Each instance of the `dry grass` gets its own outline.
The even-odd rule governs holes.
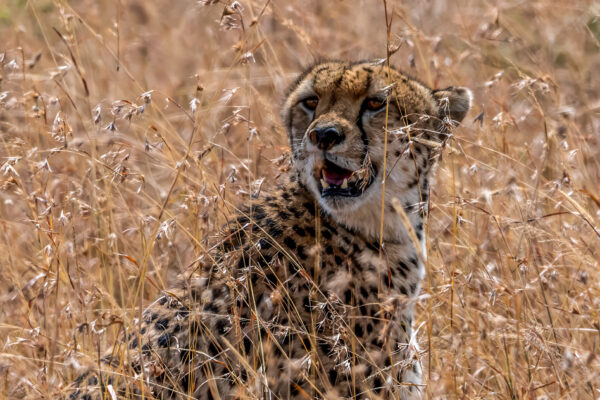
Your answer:
[[[243,0],[226,8],[223,1],[123,1],[119,2],[23,0],[0,3],[0,322],[0,398],[58,398],[83,363],[90,362],[116,339],[118,329],[135,317],[140,287],[145,304],[205,250],[206,238],[226,220],[229,201],[241,202],[261,184],[269,186],[279,172],[278,159],[288,148],[277,114],[285,88],[302,67],[319,57],[347,59],[386,57],[386,30],[382,1],[321,1]],[[417,315],[429,398],[595,399],[600,397],[600,75],[600,6],[595,2],[549,0],[485,2],[431,0],[387,3],[393,11],[391,62],[434,87],[460,84],[474,89],[475,107],[447,147],[432,194],[428,230],[428,273]]]

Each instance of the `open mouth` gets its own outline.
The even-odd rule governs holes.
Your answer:
[[[345,169],[327,160],[325,160],[317,174],[316,178],[322,197],[338,196],[355,197],[362,195],[366,188],[372,183],[374,175],[370,168],[365,168],[355,171]]]

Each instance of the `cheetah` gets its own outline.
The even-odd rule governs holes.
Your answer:
[[[236,398],[285,399],[421,399],[424,390],[414,323],[415,302],[425,274],[423,236],[432,171],[453,128],[463,119],[471,106],[472,93],[462,86],[436,90],[384,63],[373,61],[352,62],[328,61],[309,67],[290,88],[281,113],[291,143],[291,169],[284,183],[239,207],[210,251],[192,269],[183,274],[177,287],[162,293],[143,313],[122,339],[96,367],[79,376],[72,385],[70,399],[128,398],[186,399],[232,399]]]

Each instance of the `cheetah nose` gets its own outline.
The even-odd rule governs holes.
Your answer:
[[[309,134],[310,139],[312,143],[320,149],[326,151],[343,141],[344,135],[339,132],[335,127],[327,126],[329,127],[316,128],[312,130]]]

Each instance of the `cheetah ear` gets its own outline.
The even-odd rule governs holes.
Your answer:
[[[449,87],[444,89],[434,90],[432,93],[439,107],[439,117],[442,119],[448,117],[456,123],[460,123],[464,118],[471,107],[473,97],[472,93],[468,88],[462,87]]]

